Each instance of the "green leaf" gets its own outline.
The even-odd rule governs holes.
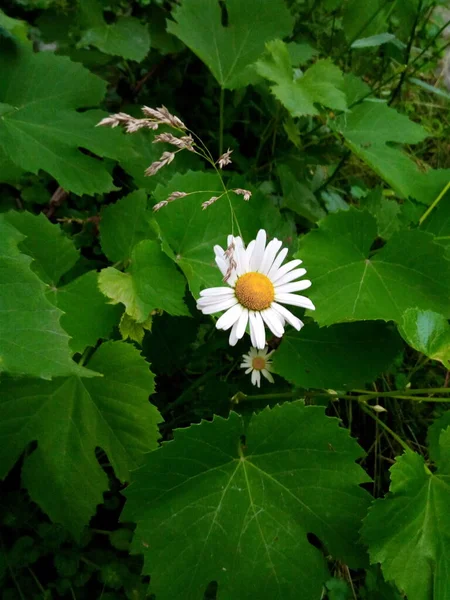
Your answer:
[[[106,23],[84,31],[78,46],[94,46],[106,54],[117,55],[128,60],[134,60],[140,62],[145,58],[150,49],[150,39],[148,27],[135,18],[130,16],[126,17],[119,17],[116,22],[109,24]]]
[[[277,166],[277,170],[282,188],[284,204],[293,211],[312,222],[316,222],[327,215],[310,188],[304,183],[300,182],[287,165],[282,164]]]
[[[383,103],[366,100],[353,108],[351,112],[340,117],[336,121],[334,127],[344,136],[347,146],[395,190],[399,197],[404,198],[412,197],[427,204],[439,193],[439,187],[444,176],[438,171],[423,172],[407,154],[389,143],[404,144],[417,144],[428,136],[425,129]]]
[[[5,35],[12,35],[17,37],[20,41],[24,43],[29,44],[28,35],[29,26],[27,22],[7,16],[1,9],[0,12],[0,36]]]
[[[435,462],[440,462],[440,438],[443,431],[447,429],[450,425],[450,410],[446,410],[432,423],[428,429],[427,438],[429,455],[431,460]]]
[[[383,31],[387,28],[386,17],[389,6],[384,0],[371,0],[370,4],[361,3],[360,0],[349,0],[345,5],[343,15],[343,30],[350,43],[362,36],[367,37],[378,34],[379,31]]]
[[[267,54],[254,65],[258,74],[276,83],[276,85],[271,87],[272,92],[294,117],[305,115],[315,115],[319,112],[314,104],[318,104],[339,110],[346,110],[347,105],[345,94],[343,90],[344,79],[341,70],[328,59],[320,59],[299,78],[295,78],[287,45],[280,40],[275,40],[267,44]]]
[[[127,272],[123,273],[112,267],[103,269],[99,275],[99,285],[101,292],[109,298],[113,304],[121,303],[125,305],[126,313],[133,319],[139,323],[145,322],[153,310],[160,309],[174,315],[188,315],[189,312],[183,300],[185,289],[185,280],[173,263],[162,251],[156,241],[144,240],[137,244],[132,251],[131,264]]]
[[[433,359],[441,361],[448,370],[450,367],[450,326],[447,319],[441,315],[430,310],[421,310],[414,308],[410,308],[404,313],[401,325],[399,329],[400,333],[408,344],[418,351]]]
[[[290,35],[293,25],[293,20],[283,0],[247,0],[244,4],[238,0],[228,0],[222,8],[217,0],[183,0],[183,2],[173,10],[172,15],[175,21],[167,21],[167,31],[180,39],[207,65],[222,88],[233,89],[247,85],[252,79],[252,72],[248,67],[259,58],[264,49],[264,44],[271,39],[282,38]],[[226,11],[228,18],[228,27],[223,27],[221,11]]]
[[[65,286],[54,290],[56,304],[64,313],[61,318],[61,324],[71,337],[70,346],[74,352],[82,353],[87,346],[95,346],[99,339],[106,339],[110,334],[114,326],[118,324],[121,311],[119,307],[110,305],[98,288],[97,275],[96,271],[88,271]]]
[[[429,309],[450,317],[450,262],[444,258],[444,248],[433,242],[432,235],[419,231],[402,231],[393,235],[382,249],[372,254],[370,250],[377,235],[376,221],[369,213],[351,208],[347,211],[332,214],[322,221],[319,228],[301,239],[298,257],[303,260],[313,287],[307,293],[317,308],[312,315],[320,325],[328,325],[339,322],[371,319],[393,320],[401,324],[404,311],[410,308]]]
[[[145,331],[151,331],[152,324],[153,318],[151,314],[143,323],[138,323],[131,317],[125,312],[124,312],[120,321],[119,325],[119,329],[123,340],[131,339],[141,345],[144,337]]]
[[[33,258],[32,268],[43,281],[54,286],[58,283],[61,276],[73,267],[79,258],[79,253],[70,239],[65,236],[59,225],[53,224],[42,213],[36,216],[29,212],[10,211],[3,216],[6,220],[26,237],[20,244],[21,250]]]
[[[401,229],[402,225],[399,216],[401,212],[401,206],[394,200],[390,200],[383,196],[381,188],[374,188],[361,202],[361,206],[369,211],[375,218],[377,222],[377,226],[378,236],[386,240],[390,238],[392,234]]]
[[[380,562],[386,580],[395,582],[398,587],[407,594],[409,600],[445,600],[448,596],[448,573],[450,569],[450,523],[448,517],[448,505],[450,501],[449,469],[450,427],[442,433],[440,439],[440,456],[437,473],[431,473],[425,464],[423,457],[413,452],[408,452],[396,459],[396,463],[391,469],[391,481],[390,492],[384,499],[376,500],[364,522],[362,533],[364,541],[368,544],[372,563]]]
[[[307,325],[299,332],[293,331],[284,335],[280,346],[274,355],[274,366],[277,373],[301,388],[348,389],[362,386],[372,381],[390,366],[402,349],[401,341],[398,335],[383,322],[362,322],[336,325],[328,328],[320,328],[314,324]]]
[[[146,457],[145,465],[136,472],[133,485],[126,490],[127,502],[121,519],[138,523],[132,546],[135,552],[144,553],[144,572],[151,575],[151,591],[160,600],[179,598],[194,600],[202,598],[209,581],[217,581],[222,598],[269,598],[298,599],[299,589],[303,600],[317,600],[321,595],[323,582],[329,577],[323,553],[308,542],[307,534],[315,534],[324,545],[327,553],[356,567],[365,561],[357,542],[359,522],[367,507],[368,495],[359,485],[368,478],[355,462],[363,452],[335,420],[325,416],[322,407],[305,407],[300,401],[264,410],[247,420],[232,411],[227,420],[216,416],[213,421],[175,431],[174,440]]]
[[[364,48],[371,47],[376,47],[390,42],[394,42],[396,39],[395,35],[386,32],[367,37],[358,39],[351,44],[351,48],[354,49]]]
[[[236,216],[246,244],[253,239],[261,226],[270,226],[271,235],[278,235],[279,228],[283,231],[280,214],[269,199],[256,192],[248,202],[243,201],[242,197],[230,192],[228,200],[225,195],[205,210],[201,209],[201,204],[213,196],[223,195],[223,187],[219,178],[213,174],[201,172],[189,172],[182,175],[178,174],[173,177],[167,186],[158,186],[153,194],[157,202],[164,200],[174,191],[181,191],[192,194],[172,202],[157,213],[155,219],[159,227],[164,250],[172,257],[186,275],[192,295],[197,296],[202,288],[222,285],[222,276],[214,261],[214,244],[226,245],[227,236],[233,232],[230,206],[230,202]],[[235,224],[233,233],[237,234]]]
[[[143,190],[138,190],[121,199],[117,202],[104,208],[101,213],[100,234],[102,249],[111,262],[125,261],[131,257],[132,250],[137,243],[143,240],[156,237],[147,219],[147,193]]]
[[[78,537],[102,500],[102,495],[108,488],[108,478],[96,459],[96,447],[103,450],[117,477],[123,482],[130,480],[130,471],[139,465],[145,452],[156,448],[159,435],[157,424],[162,420],[157,409],[148,402],[148,396],[154,392],[154,378],[145,361],[133,346],[122,342],[108,342],[99,347],[88,366],[104,376],[86,380],[76,377],[58,378],[51,382],[33,380],[3,381],[0,402],[0,477],[5,477],[30,442],[37,441],[38,447],[26,457],[22,472],[23,482],[31,497],[54,521],[64,524],[74,536]]]
[[[450,246],[450,189],[442,198],[440,202],[423,223],[422,225],[422,229],[431,233],[435,236],[435,241],[448,249]]]
[[[286,44],[286,45],[291,61],[291,65],[295,67],[305,64],[320,53],[308,43],[302,43],[290,42]]]
[[[59,322],[62,313],[45,296],[45,285],[30,268],[31,258],[19,251],[18,246],[25,238],[0,215],[0,372],[8,372],[14,375],[29,375],[49,379],[54,376],[66,375],[72,373],[83,373],[86,377],[94,375],[71,360],[71,353],[69,349],[69,337],[62,329]]]
[[[47,52],[34,53],[22,47],[13,58],[7,53],[0,54],[0,103],[4,103],[4,111],[0,124],[0,144],[8,157],[19,167],[37,174],[41,168],[57,180],[60,186],[79,195],[108,192],[115,189],[111,176],[101,161],[83,153],[78,149],[83,148],[101,156],[120,159],[128,144],[121,132],[95,126],[105,114],[99,111],[87,111],[79,114],[75,109],[97,105],[102,99],[106,89],[106,83],[79,64],[73,63],[67,58]]]

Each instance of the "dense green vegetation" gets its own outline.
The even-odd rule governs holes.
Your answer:
[[[3,0],[0,19],[0,599],[251,600],[448,600],[450,596],[450,386],[450,152],[446,3],[433,0]]]

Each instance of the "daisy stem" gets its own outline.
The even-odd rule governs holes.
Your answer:
[[[412,396],[418,394],[424,394],[443,393],[450,394],[450,388],[446,387],[439,388],[432,388],[414,389],[396,390],[385,392],[373,391],[357,389],[352,390],[352,392],[362,394],[373,397],[381,396],[381,397]]]
[[[361,409],[375,420],[378,425],[388,433],[403,447],[405,451],[410,452],[411,450],[407,443],[387,425],[376,415],[367,407],[361,402]]]
[[[301,395],[297,392],[288,392],[272,393],[264,394],[248,395],[242,392],[238,392],[238,393],[234,395],[232,399],[232,403],[237,404],[243,401],[266,400],[282,398],[293,398]]]

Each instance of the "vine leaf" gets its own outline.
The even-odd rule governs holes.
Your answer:
[[[138,323],[145,323],[154,309],[161,309],[173,315],[186,315],[190,314],[183,300],[185,289],[185,280],[172,261],[164,254],[156,241],[144,240],[135,245],[131,255],[131,263],[128,271],[124,273],[112,267],[108,267],[100,272],[98,281],[101,292],[110,298],[112,304],[122,303],[125,307],[126,313]]]
[[[271,89],[276,98],[286,107],[293,117],[299,117],[303,115],[315,115],[319,112],[314,105],[318,104],[339,110],[347,110],[346,96],[343,90],[344,78],[340,69],[332,63],[330,59],[320,59],[300,77],[294,77],[294,71],[291,65],[291,58],[286,44],[280,40],[275,40],[266,44],[267,52],[255,65],[257,72],[262,76],[276,83]]]
[[[390,366],[402,349],[401,338],[384,323],[377,322],[357,323],[335,325],[328,328],[320,328],[315,324],[308,324],[299,332],[293,331],[284,335],[282,342],[274,356],[274,366],[277,373],[297,386],[305,388],[319,388],[348,389],[361,386],[373,380]]]
[[[114,204],[105,207],[102,211],[99,229],[102,249],[111,262],[125,261],[131,257],[132,250],[138,242],[155,237],[147,219],[147,193],[143,190],[138,190],[124,197]]]
[[[84,32],[78,45],[81,46],[95,46],[101,51],[107,54],[120,56],[126,59],[140,62],[145,58],[149,51],[150,47],[150,38],[148,28],[137,19],[133,17],[119,17],[116,22],[109,24],[105,22]]]
[[[80,147],[98,155],[118,159],[126,152],[127,141],[121,132],[95,126],[105,114],[94,109],[79,114],[75,109],[95,106],[102,100],[106,89],[106,83],[79,64],[71,62],[68,58],[47,52],[35,53],[20,46],[15,54],[4,53],[0,55],[0,103],[2,115],[0,122],[0,143],[5,153],[17,166],[37,174],[40,168],[53,176],[64,189],[80,195],[108,192],[116,189],[111,176],[102,161],[80,152]]]
[[[445,249],[434,242],[430,234],[419,231],[402,231],[394,234],[382,249],[371,255],[370,249],[377,235],[377,225],[373,216],[366,212],[352,209],[330,215],[320,223],[320,227],[302,238],[298,255],[303,261],[313,284],[309,294],[317,309],[312,315],[320,325],[328,325],[339,322],[361,320],[393,320],[401,324],[404,311],[409,308],[430,309],[450,318],[450,262],[444,258]]]
[[[66,285],[48,292],[54,296],[54,302],[64,313],[61,318],[61,324],[65,330],[71,337],[69,344],[73,352],[82,353],[86,347],[95,346],[99,339],[106,339],[110,334],[114,326],[119,323],[121,310],[119,306],[112,306],[98,288],[98,279],[96,271],[89,271]]]
[[[54,286],[58,283],[61,276],[72,268],[79,258],[79,253],[70,239],[65,236],[59,225],[51,223],[44,214],[34,215],[29,212],[10,211],[4,215],[5,219],[26,237],[20,244],[21,250],[33,258],[32,268],[43,281]]]
[[[136,472],[134,482],[125,492],[127,500],[122,519],[138,523],[132,548],[135,552],[144,553],[144,571],[151,574],[151,591],[161,600],[183,597],[187,600],[201,600],[209,581],[217,581],[220,596],[227,598],[297,598],[301,588],[302,600],[318,600],[328,574],[323,554],[308,541],[307,534],[314,533],[325,546],[326,552],[354,566],[364,562],[364,556],[357,542],[359,521],[366,511],[369,495],[358,485],[368,480],[366,474],[354,461],[362,456],[362,450],[338,424],[337,420],[325,416],[323,407],[305,407],[300,401],[264,410],[247,421],[233,411],[226,420],[220,417],[175,432],[174,441],[147,455],[143,466]]]
[[[37,440],[37,447],[25,460],[22,472],[23,483],[33,500],[55,521],[64,524],[74,536],[78,538],[102,499],[102,493],[108,489],[108,478],[96,459],[96,447],[103,450],[117,477],[123,482],[130,480],[130,471],[139,465],[145,452],[156,448],[159,435],[157,424],[162,420],[156,408],[148,402],[148,396],[154,392],[154,377],[145,361],[134,347],[123,342],[107,342],[98,349],[88,366],[104,376],[90,379],[77,377],[57,378],[51,382],[30,379],[3,381],[0,402],[0,477],[5,477],[27,446]]]
[[[46,286],[31,269],[32,259],[19,251],[18,245],[26,238],[3,218],[0,215],[0,372],[5,371],[13,375],[28,375],[50,379],[50,377],[79,373],[87,377],[96,374],[79,366],[71,360],[71,353],[69,349],[69,337],[60,326],[61,311],[52,304],[45,296]]]
[[[392,581],[407,595],[409,600],[442,600],[448,596],[448,573],[450,569],[450,524],[447,517],[450,498],[450,427],[440,435],[440,452],[437,472],[432,474],[426,466],[423,457],[410,451],[397,458],[395,465],[391,469],[391,481],[390,492],[384,499],[376,500],[364,522],[362,532],[363,539],[368,545],[372,564],[380,561],[385,579]]]
[[[180,39],[207,65],[222,88],[233,89],[247,85],[254,79],[254,74],[248,67],[259,58],[264,49],[265,42],[290,35],[293,25],[293,20],[283,0],[247,0],[244,4],[238,0],[227,0],[223,10],[227,10],[228,24],[225,28],[222,24],[221,6],[217,0],[183,0],[180,6],[176,7],[172,13],[175,21],[167,21],[167,31]]]
[[[405,341],[415,349],[432,359],[440,361],[448,370],[450,367],[450,326],[447,319],[441,315],[429,310],[409,309],[404,313],[402,322],[399,330]]]

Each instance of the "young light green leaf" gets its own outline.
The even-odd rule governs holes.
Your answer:
[[[279,235],[277,229],[283,229],[280,215],[270,200],[258,193],[254,193],[250,201],[246,202],[231,191],[203,211],[200,205],[212,197],[223,195],[223,186],[218,176],[209,173],[199,172],[188,172],[182,175],[178,174],[172,178],[167,186],[158,186],[153,194],[157,202],[167,199],[173,191],[181,191],[190,194],[172,202],[157,213],[155,219],[159,227],[164,249],[182,269],[188,281],[191,292],[195,297],[203,287],[211,287],[223,285],[222,276],[214,261],[214,244],[226,246],[227,236],[233,232],[237,235],[236,224],[232,222],[230,204],[237,217],[242,234],[246,243],[253,239],[259,228],[269,222],[272,235]]]
[[[362,532],[363,539],[368,545],[372,564],[380,561],[385,579],[394,582],[407,595],[409,600],[444,600],[448,595],[448,573],[450,569],[450,523],[448,519],[448,505],[450,501],[449,469],[450,437],[450,427],[440,434],[440,456],[437,473],[431,473],[425,464],[422,456],[412,452],[408,452],[396,459],[396,463],[391,469],[391,481],[390,492],[384,499],[376,500],[364,522]]]
[[[102,210],[99,229],[102,249],[111,262],[125,261],[131,257],[132,250],[137,243],[146,239],[151,239],[155,237],[147,217],[147,193],[143,190],[138,190],[121,199],[114,204],[109,205]]]
[[[397,41],[399,43],[394,34],[386,32],[367,37],[358,39],[351,44],[351,48],[354,49],[364,48],[371,47],[377,47],[384,44],[391,42]]]
[[[182,41],[207,65],[222,88],[233,89],[247,85],[252,81],[252,72],[248,67],[259,58],[264,49],[265,42],[290,35],[293,25],[293,20],[288,9],[282,0],[247,0],[244,4],[238,0],[228,0],[222,8],[217,0],[185,0],[171,12],[176,21],[168,21],[167,30]],[[228,19],[228,27],[222,25],[222,10],[227,12]]]
[[[56,522],[64,524],[75,537],[80,537],[83,528],[89,522],[108,487],[108,478],[96,459],[96,448],[102,448],[119,481],[130,481],[130,471],[139,465],[145,452],[156,448],[159,436],[158,425],[162,418],[156,408],[148,402],[148,396],[154,392],[154,378],[145,361],[133,346],[122,342],[109,342],[99,347],[88,366],[104,376],[91,379],[82,379],[78,377],[58,378],[51,382],[30,379],[2,382],[2,393],[0,399],[0,477],[4,478],[31,441],[38,441],[38,446],[25,460],[22,473],[23,483],[33,500]]]
[[[404,313],[401,325],[399,328],[400,333],[408,344],[418,351],[433,359],[442,362],[447,369],[450,369],[450,326],[447,319],[441,315],[430,310],[421,310],[414,308],[410,308]]]
[[[316,104],[339,110],[346,110],[347,105],[346,98],[343,88],[344,79],[341,70],[328,59],[320,59],[300,77],[295,80],[287,45],[280,40],[274,40],[266,45],[268,53],[255,64],[255,68],[260,75],[276,83],[270,88],[274,94],[294,117],[318,114]]]
[[[367,507],[368,495],[359,485],[368,478],[355,461],[363,452],[335,420],[325,416],[322,407],[305,407],[301,401],[263,410],[248,420],[233,412],[226,420],[220,417],[175,432],[174,439],[155,452],[148,454],[142,468],[136,472],[133,485],[126,490],[127,501],[122,519],[138,523],[133,544],[134,552],[145,553],[144,573],[151,573],[151,591],[161,600],[176,598],[195,600],[202,598],[209,581],[216,581],[223,598],[270,598],[297,599],[299,589],[303,600],[318,600],[328,575],[324,555],[308,541],[307,534],[315,534],[324,545],[327,553],[354,566],[365,560],[358,544],[358,524]]]
[[[141,345],[144,337],[145,331],[151,331],[153,318],[151,314],[144,323],[138,323],[131,317],[125,312],[124,312],[120,321],[119,325],[119,329],[123,340],[131,339],[136,342]]]
[[[450,318],[450,262],[444,258],[445,249],[433,242],[432,235],[419,231],[403,231],[394,234],[382,249],[371,255],[370,249],[377,235],[376,221],[369,213],[352,208],[348,211],[330,215],[320,223],[320,227],[301,239],[298,257],[303,260],[313,285],[308,294],[317,309],[312,315],[321,326],[340,322],[371,319],[393,320],[401,324],[404,311],[409,308],[430,309]]]
[[[0,54],[0,100],[4,109],[0,125],[0,143],[8,157],[17,165],[27,171],[37,173],[41,169],[51,174],[64,189],[80,195],[106,192],[115,189],[111,176],[101,161],[80,152],[79,148],[83,148],[99,155],[119,159],[124,153],[127,141],[120,131],[94,127],[105,114],[99,111],[76,112],[77,108],[93,106],[101,101],[106,89],[106,83],[98,77],[92,74],[80,64],[71,62],[68,58],[48,52],[36,53],[21,47],[12,59],[8,53]]]
[[[185,289],[185,280],[173,263],[162,251],[157,241],[143,240],[134,247],[131,257],[131,264],[127,272],[123,273],[112,267],[104,269],[99,273],[99,289],[111,300],[112,304],[121,303],[125,305],[126,314],[139,323],[145,323],[153,310],[160,309],[174,315],[186,315],[190,314],[183,300]]]
[[[69,338],[60,325],[61,312],[45,296],[45,285],[30,268],[31,258],[19,251],[18,245],[26,238],[3,218],[0,215],[0,368],[0,372],[7,372],[14,375],[28,375],[49,379],[54,376],[67,375],[71,373],[80,373],[86,376],[94,376],[91,372],[78,366],[71,358],[69,347]]]
[[[299,332],[293,331],[284,335],[280,346],[274,355],[274,367],[276,372],[289,381],[302,388],[348,389],[362,386],[371,381],[390,366],[402,349],[401,338],[383,322],[361,322],[336,325],[326,328],[320,328],[314,324],[308,324]]]
[[[148,27],[135,18],[129,16],[125,17],[119,17],[116,22],[110,24],[104,23],[101,25],[85,30],[78,45],[81,46],[93,46],[107,54],[119,56],[128,60],[134,60],[140,62],[145,58],[150,49],[150,39]]]
[[[82,353],[87,346],[95,346],[98,340],[107,338],[115,325],[119,323],[121,309],[117,306],[112,306],[98,288],[97,275],[96,271],[89,271],[62,287],[53,290],[56,305],[64,312],[61,318],[61,324],[65,330],[72,338],[69,343],[74,352]]]
[[[20,244],[21,251],[33,258],[32,269],[46,283],[56,286],[61,276],[72,268],[79,258],[79,253],[70,239],[65,236],[59,225],[51,223],[44,214],[34,215],[29,212],[10,211],[4,215],[5,219],[26,237]]]

